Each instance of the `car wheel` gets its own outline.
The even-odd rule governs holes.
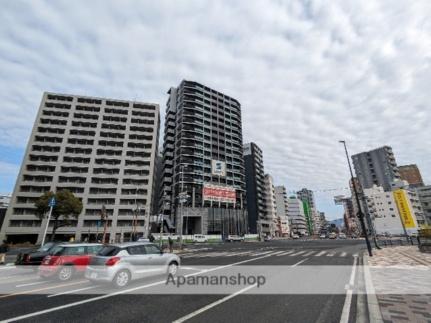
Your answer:
[[[178,270],[178,263],[174,261],[170,263],[169,264],[167,269],[167,273],[168,275],[172,275],[175,276],[177,274]]]
[[[73,266],[62,266],[59,271],[58,274],[58,276],[59,280],[64,281],[70,280],[72,278],[74,271]]]
[[[129,271],[127,270],[121,270],[116,274],[114,278],[113,283],[116,288],[121,288],[126,286],[129,284],[131,276]]]

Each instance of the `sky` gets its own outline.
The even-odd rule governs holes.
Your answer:
[[[350,194],[347,190],[349,175],[343,148],[337,141],[345,139],[352,154],[387,145],[392,146],[399,165],[417,163],[425,182],[431,184],[431,108],[431,0],[403,1],[312,0],[294,1],[107,1],[37,1],[13,1],[1,2],[0,24],[0,193],[12,192],[24,152],[42,95],[46,91],[160,103],[163,118],[168,89],[179,84],[182,79],[194,80],[236,98],[242,105],[244,143],[254,141],[263,149],[265,172],[270,173],[277,185],[285,185],[289,192],[305,187],[315,190],[318,210],[325,211],[329,219],[342,217],[342,207],[334,205],[333,195]]]

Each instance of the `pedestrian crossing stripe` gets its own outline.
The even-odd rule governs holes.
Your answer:
[[[315,255],[313,256],[322,256],[323,255],[328,251],[324,250]]]
[[[323,250],[324,251],[309,250],[305,250],[299,251],[295,250],[283,251],[284,250],[278,251],[254,251],[250,250],[252,251],[232,252],[227,251],[223,252],[208,252],[200,254],[196,254],[190,253],[181,255],[182,258],[202,258],[227,257],[244,256],[252,257],[261,256],[275,256],[279,257],[286,256],[294,256],[306,257],[310,256],[319,257],[323,256],[330,257],[338,256],[339,257],[347,257],[349,253],[345,252],[339,252]],[[356,254],[350,256],[358,256]]]

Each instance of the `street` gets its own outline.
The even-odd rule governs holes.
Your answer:
[[[130,294],[131,291],[149,290],[155,286],[165,285],[166,277],[155,277],[133,282],[124,289],[116,290],[104,285],[93,285],[80,276],[69,282],[45,281],[29,270],[15,270],[11,267],[0,267],[0,287],[11,292],[0,296],[0,320],[9,321],[76,321],[111,322],[115,321],[144,322],[264,322],[327,322],[354,321],[365,312],[357,307],[358,301],[356,295],[346,297],[346,293],[329,295],[299,294],[255,295],[243,294],[244,289],[233,294],[225,295],[218,294],[196,295]],[[200,244],[188,246],[181,256],[183,271],[193,270],[194,266],[215,266],[215,270],[232,266],[288,266],[299,269],[303,266],[351,266],[361,259],[365,245],[363,240],[317,240],[295,241],[279,240],[268,242],[250,242],[215,244]],[[342,286],[348,285],[350,277],[341,277],[332,283]]]

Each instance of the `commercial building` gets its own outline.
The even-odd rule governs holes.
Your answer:
[[[4,220],[8,206],[9,206],[11,196],[9,195],[0,195],[0,232],[4,221]]]
[[[264,179],[264,184],[265,192],[264,196],[265,202],[265,214],[264,219],[259,219],[260,227],[260,232],[264,235],[273,236],[271,237],[277,236],[281,233],[278,231],[277,222],[276,207],[275,190],[273,182],[273,178],[269,174],[265,174]]]
[[[315,233],[315,225],[314,220],[316,216],[317,213],[315,200],[313,191],[312,191],[308,189],[304,188],[297,192],[297,196],[303,203],[304,214],[306,219],[308,232],[311,235]]]
[[[336,205],[342,205],[344,209],[343,217],[344,219],[344,225],[348,234],[359,234],[360,231],[359,228],[356,214],[354,210],[354,205],[352,197],[346,197],[342,195],[338,196],[335,196],[334,199]]]
[[[419,169],[416,164],[410,164],[412,165],[408,165],[398,166],[398,170],[400,175],[400,179],[403,180],[407,181],[410,187],[413,188],[424,186],[424,183]]]
[[[100,226],[101,211],[104,206],[108,217],[108,235],[110,241],[119,241],[130,238],[132,232],[141,233],[147,229],[146,217],[151,213],[154,188],[154,167],[158,144],[159,122],[159,105],[140,102],[52,93],[44,93],[28,144],[2,230],[0,234],[0,239],[6,238],[12,242],[40,242],[47,220],[38,218],[35,214],[34,204],[38,197],[49,191],[69,190],[82,200],[83,206],[82,215],[57,230],[58,239],[67,239],[72,237],[76,240],[94,240],[102,230]]]
[[[248,216],[249,233],[255,234],[258,233],[258,226],[257,224],[259,220],[263,220],[265,216],[265,191],[263,158],[262,151],[255,143],[251,142],[244,145],[243,150],[244,156],[246,187],[246,192]]]
[[[308,234],[307,225],[303,206],[303,202],[295,196],[290,196],[288,199],[288,216],[290,224],[291,233],[300,235],[302,236]]]
[[[170,217],[175,224],[177,233],[198,234],[241,234],[246,233],[248,229],[245,193],[245,176],[243,153],[241,114],[241,104],[233,98],[196,82],[183,80],[178,87],[173,87],[168,91],[169,97],[167,103],[163,152],[163,170],[162,191],[160,197],[160,211]]]
[[[375,186],[364,190],[368,211],[372,218],[376,234],[385,234],[400,235],[404,234],[404,226],[408,234],[416,233],[419,227],[416,215],[419,211],[414,200],[407,190],[403,189],[397,189],[392,192],[388,192],[384,191],[383,187]]]
[[[275,195],[276,209],[276,213],[280,235],[281,236],[289,236],[290,232],[290,229],[288,215],[288,200],[286,188],[283,186],[275,186]]]
[[[420,187],[416,188],[416,190],[419,200],[421,204],[425,219],[428,225],[431,225],[431,185],[427,185]]]
[[[387,146],[383,146],[383,147],[353,155],[352,158],[355,172],[360,184],[363,189],[371,188],[375,185],[383,187],[385,191],[391,191],[391,183],[400,179],[400,176],[395,158],[391,147]]]

